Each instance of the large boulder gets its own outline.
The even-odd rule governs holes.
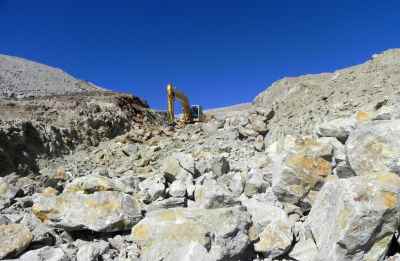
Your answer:
[[[11,224],[7,225],[0,225],[0,260],[6,257],[15,256],[19,254],[25,250],[29,246],[31,242],[33,237],[30,231],[25,226],[18,224]]]
[[[350,165],[357,175],[366,175],[371,173],[392,172],[400,174],[400,120],[395,120],[391,121],[378,121],[365,124],[353,132],[351,134],[346,144],[347,157]]]
[[[79,230],[86,229],[98,232],[107,232],[128,230],[141,219],[141,212],[139,204],[132,196],[118,192],[110,191],[99,191],[92,194],[87,194],[68,192],[62,194],[58,196],[52,196],[40,195],[36,197],[31,211],[43,222],[49,225],[63,228],[67,230]]]
[[[272,162],[272,171],[273,175],[272,182],[272,189],[280,201],[295,204],[301,204],[309,201],[308,196],[319,189],[322,185],[326,177],[330,175],[332,171],[331,160],[333,152],[332,146],[327,143],[321,143],[316,139],[304,137],[305,138],[297,138],[292,136],[288,136],[283,139],[273,144],[267,149]]]
[[[319,251],[316,260],[329,260],[336,261],[357,260],[370,261],[383,260],[394,234],[397,230],[399,225],[400,205],[400,178],[396,175],[392,173],[382,174],[354,177],[346,179],[338,179],[334,177],[330,178],[321,190],[317,199],[313,206],[305,224],[309,227]]]
[[[132,229],[132,234],[133,240],[142,247],[141,260],[145,261],[160,260],[230,260],[244,254],[249,245],[249,239],[247,235],[247,230],[250,224],[250,216],[240,207],[234,207],[230,208],[210,209],[189,209],[179,208],[156,211],[150,213]]]

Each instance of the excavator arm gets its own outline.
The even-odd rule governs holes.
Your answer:
[[[180,91],[175,88],[174,88],[172,84],[168,84],[167,88],[168,98],[168,122],[171,126],[174,122],[174,103],[175,99],[176,99],[181,102],[183,109],[183,114],[182,121],[185,123],[189,123],[193,120],[192,119],[189,100],[187,96]]]

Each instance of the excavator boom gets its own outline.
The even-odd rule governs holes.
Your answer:
[[[167,116],[168,118],[168,122],[171,126],[174,122],[174,103],[175,99],[176,99],[181,102],[183,108],[183,112],[182,121],[186,124],[192,122],[193,119],[190,105],[188,97],[182,92],[176,89],[172,84],[168,84],[167,88],[168,100],[168,112]]]

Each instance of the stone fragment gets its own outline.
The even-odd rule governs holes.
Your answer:
[[[25,226],[18,224],[10,224],[6,225],[0,225],[0,259],[7,257],[13,257],[18,255],[26,249],[30,244],[33,238],[31,233]]]

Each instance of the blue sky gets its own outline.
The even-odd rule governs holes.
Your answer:
[[[307,0],[303,1],[287,0],[274,1],[262,0],[204,0],[200,1],[166,0],[95,0],[40,0],[36,1],[22,0],[0,0],[0,53],[23,57],[61,68],[73,75],[113,90],[133,93],[147,100],[152,107],[164,109],[166,105],[165,85],[171,81],[188,94],[191,102],[209,108],[250,101],[274,81],[286,76],[292,76],[329,71],[363,62],[373,54],[391,48],[400,47],[400,1],[345,0],[327,1]]]

